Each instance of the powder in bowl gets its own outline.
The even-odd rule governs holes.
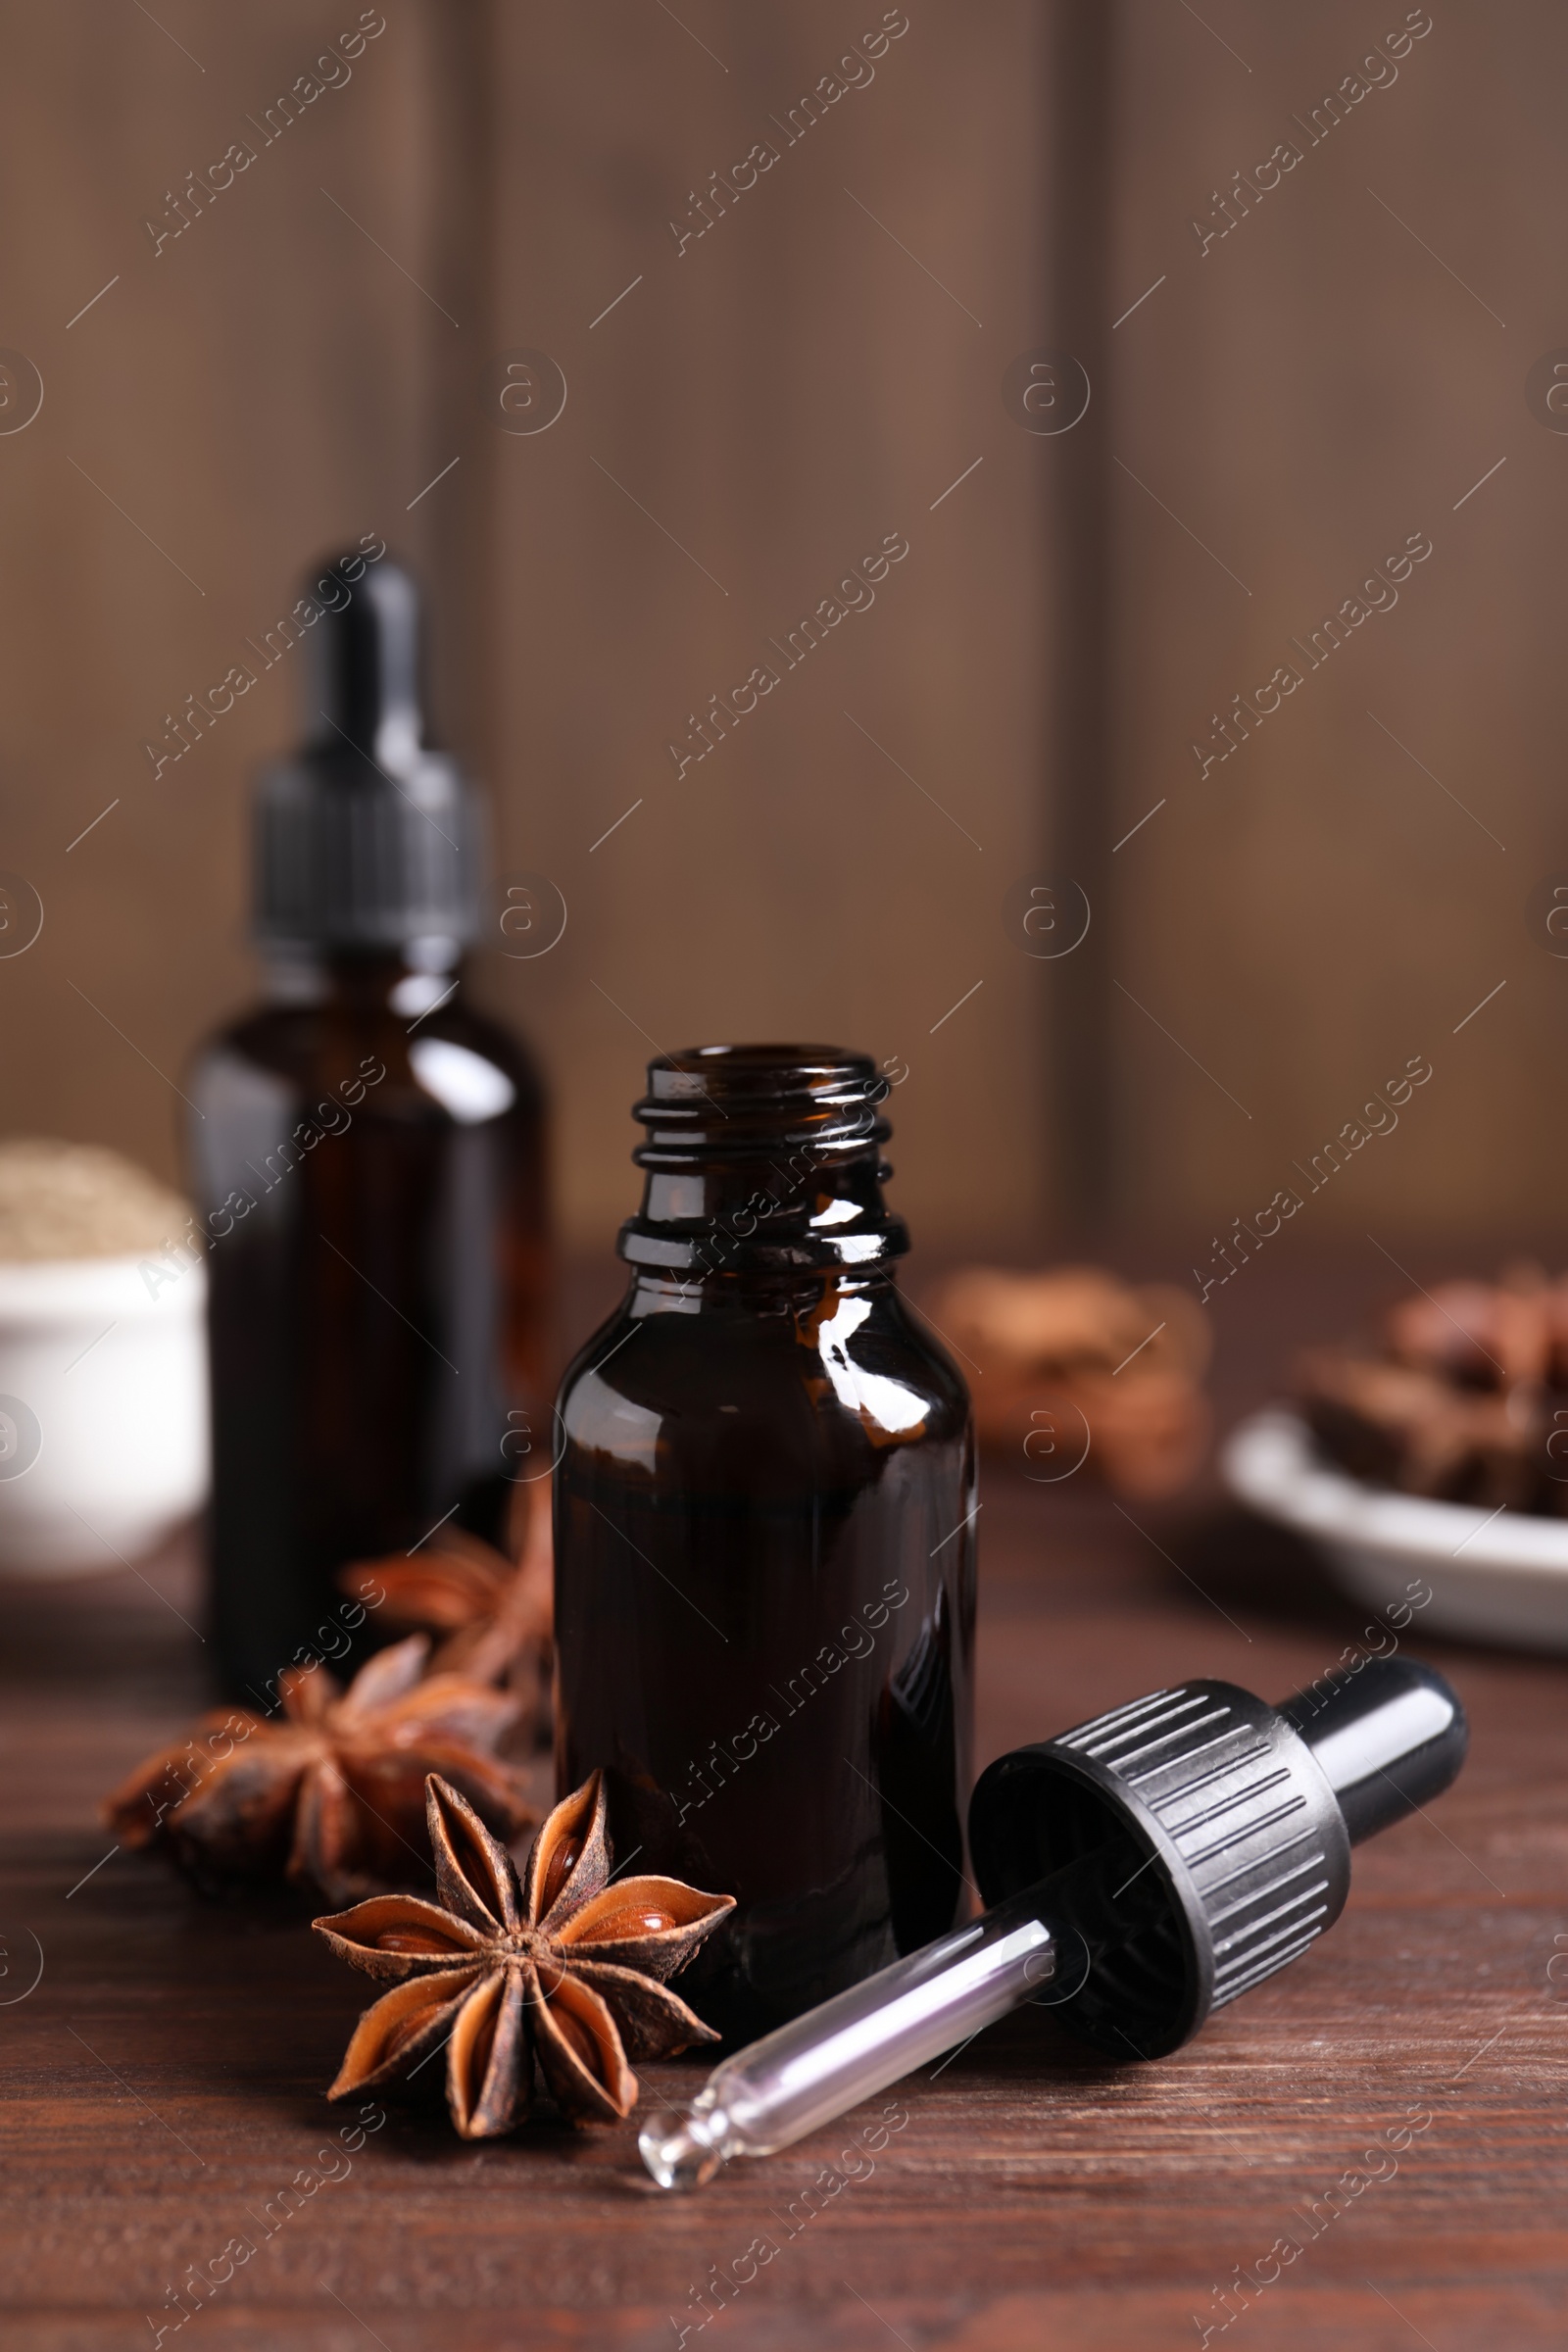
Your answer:
[[[126,1158],[107,1148],[19,1137],[0,1142],[0,1263],[56,1261],[128,1255],[154,1250],[180,1234],[189,1213],[185,1200]]]

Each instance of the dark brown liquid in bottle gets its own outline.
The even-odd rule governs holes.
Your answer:
[[[456,1508],[482,1533],[499,1533],[511,1483],[548,1465],[546,1269],[541,1087],[522,1047],[454,996],[418,1017],[450,985],[383,956],[334,960],[308,1002],[275,1004],[236,1024],[202,1051],[190,1078],[198,1204],[207,1230],[214,1437],[213,1614],[220,1671],[233,1695],[272,1706],[279,1669],[300,1654],[347,1659],[386,1638],[339,1591],[336,1573],[347,1563],[412,1547]]]
[[[865,1057],[810,1049],[706,1049],[651,1066],[645,1204],[620,1244],[637,1268],[625,1301],[570,1367],[560,1399],[565,1446],[557,1480],[558,1779],[563,1789],[608,1767],[616,1855],[738,1897],[730,1925],[681,1981],[695,2007],[733,2038],[778,2024],[952,1926],[962,1895],[961,1810],[968,1787],[974,1583],[974,1456],[964,1381],[899,1297],[888,1263],[906,1239],[880,1200],[881,1082]]]

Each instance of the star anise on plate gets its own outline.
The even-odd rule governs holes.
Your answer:
[[[1560,1459],[1564,1401],[1568,1396],[1568,1281],[1550,1282],[1537,1265],[1508,1267],[1498,1284],[1454,1279],[1388,1308],[1372,1344],[1314,1348],[1301,1358],[1298,1374],[1305,1416],[1327,1457],[1363,1483],[1442,1499],[1557,1515],[1568,1511],[1568,1492]]]
[[[275,1722],[246,1709],[208,1715],[185,1740],[149,1756],[106,1801],[103,1816],[124,1848],[163,1843],[200,1884],[279,1876],[314,1883],[330,1901],[346,1902],[377,1890],[429,1880],[423,1802],[426,1778],[439,1771],[501,1835],[514,1837],[533,1817],[520,1797],[516,1775],[492,1752],[519,1710],[514,1696],[451,1673],[419,1679],[429,1643],[418,1635],[371,1656],[344,1692],[324,1667],[287,1669],[278,1679],[284,1719]]]
[[[658,2058],[718,2037],[665,1984],[733,1907],[733,1896],[706,1894],[670,1879],[646,1876],[612,1882],[603,1779],[598,1772],[554,1809],[538,1834],[521,1882],[511,1857],[461,1794],[438,1776],[428,1783],[428,1819],[439,1901],[388,1894],[313,1923],[338,1955],[371,1976],[397,1981],[360,2019],[328,2097],[351,2097],[414,2073],[445,2043],[448,2108],[459,2134],[471,2139],[510,2131],[530,2106],[535,2062],[558,2105],[572,2121],[610,2121],[628,2114],[639,2094],[627,2058]]]

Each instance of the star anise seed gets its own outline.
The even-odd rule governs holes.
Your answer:
[[[520,1709],[515,1697],[452,1673],[419,1678],[429,1643],[418,1635],[372,1656],[343,1692],[324,1667],[287,1670],[279,1679],[284,1720],[275,1722],[246,1709],[208,1715],[185,1740],[149,1756],[106,1801],[103,1817],[125,1848],[162,1842],[199,1883],[286,1876],[311,1883],[338,1903],[427,1877],[424,1786],[433,1771],[454,1784],[496,1831],[514,1837],[533,1818],[521,1799],[516,1776],[492,1751]]]
[[[517,1490],[526,1499],[514,1505],[507,1536],[514,1557],[462,1529],[448,1526],[428,1546],[413,1553],[357,1562],[339,1572],[338,1585],[350,1597],[385,1610],[387,1623],[444,1636],[432,1661],[431,1672],[460,1672],[472,1680],[506,1682],[517,1692],[536,1731],[547,1719],[553,1645],[553,1565],[548,1482]]]
[[[461,1794],[436,1775],[428,1783],[428,1819],[439,1901],[389,1894],[313,1923],[338,1955],[368,1974],[396,1982],[360,2019],[328,2097],[350,2097],[409,2075],[446,2042],[448,2109],[460,2135],[478,2139],[510,2131],[529,2107],[535,2063],[561,2109],[574,2121],[612,2120],[628,2114],[639,2094],[627,2058],[657,2058],[718,2037],[666,1984],[733,1907],[733,1896],[707,1894],[669,1879],[648,1876],[612,1883],[602,1776],[597,1773],[552,1811],[535,1841],[521,1882],[510,1855]]]

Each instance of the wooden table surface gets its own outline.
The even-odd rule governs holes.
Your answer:
[[[685,2200],[660,2196],[637,2163],[634,2125],[582,2134],[541,2125],[478,2149],[394,2109],[351,2155],[322,2097],[366,1992],[284,1907],[219,1907],[194,1897],[160,1865],[114,1852],[95,1813],[101,1792],[203,1701],[195,1567],[179,1545],[159,1561],[71,1586],[0,1587],[0,2342],[31,2352],[97,2352],[164,2343],[327,2352],[477,2352],[480,2347],[679,2345],[910,2352],[1133,2352],[1191,2344],[1390,2352],[1568,2344],[1568,2133],[1562,2031],[1568,1975],[1568,1667],[1541,1658],[1419,1642],[1457,1683],[1473,1723],[1472,1760],[1454,1792],[1359,1853],[1347,1915],[1324,1942],[1160,2065],[1112,2071],[1067,2046],[1038,2013],[1004,2021],[949,2064],[899,2085],[884,2145],[864,2152],[869,2111]],[[991,1471],[983,1492],[979,1761],[1189,1673],[1224,1675],[1275,1698],[1321,1673],[1363,1623],[1287,1544],[1226,1516],[1212,1492],[1127,1517],[1077,1480],[1055,1490]],[[1336,1331],[1389,1272],[1358,1260],[1256,1265],[1220,1321],[1219,1396],[1229,1412],[1263,1395],[1290,1342]],[[237,2240],[255,2249],[183,2327],[170,2293]],[[1226,2310],[1214,2293],[1291,2233],[1305,2245],[1275,2280]],[[689,2094],[701,2070],[682,2062],[646,2070],[650,2096]],[[1430,2118],[1398,2155],[1363,2156],[1413,2114]]]

